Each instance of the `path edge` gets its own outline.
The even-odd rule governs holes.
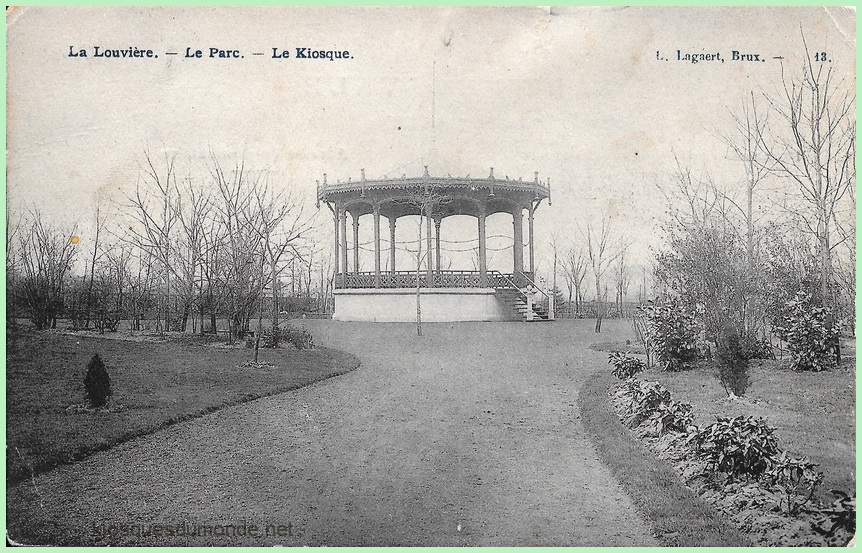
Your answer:
[[[610,387],[616,381],[609,370],[599,370],[590,375],[579,392],[578,399],[582,422],[590,440],[616,480],[631,499],[661,545],[671,547],[695,547],[699,546],[722,547],[752,546],[739,530],[723,520],[718,512],[686,486],[672,466],[649,451],[622,423],[612,408],[609,396]]]
[[[27,482],[61,467],[77,464],[101,452],[108,451],[138,439],[155,434],[163,430],[182,423],[202,418],[219,411],[304,388],[338,377],[358,369],[362,365],[359,357],[352,353],[331,348],[318,347],[326,350],[339,352],[352,358],[349,364],[303,383],[277,387],[260,393],[249,393],[231,398],[218,404],[208,406],[198,410],[175,415],[158,423],[136,430],[131,431],[113,439],[89,446],[80,447],[68,458],[55,463],[47,463],[31,467],[30,473],[19,477],[12,474],[7,482],[7,489],[26,484]]]

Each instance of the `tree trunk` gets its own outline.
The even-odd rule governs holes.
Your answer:
[[[94,254],[91,267],[90,276],[88,287],[86,303],[85,307],[86,311],[85,320],[85,329],[89,329],[91,314],[92,297],[92,293],[94,282],[95,251],[94,248]]]
[[[261,289],[261,295],[259,307],[257,330],[256,329],[255,341],[254,362],[258,363],[260,343],[262,332],[263,304],[263,292]]]
[[[596,285],[597,317],[595,329],[595,333],[600,333],[603,319],[605,314],[604,298],[601,291],[600,276],[596,273]],[[605,293],[607,290],[605,288]]]
[[[821,292],[822,296],[821,303],[822,307],[826,308],[830,308],[832,304],[830,300],[829,282],[831,274],[831,263],[829,237],[829,228],[828,221],[823,224],[823,234],[820,238],[821,270]]]
[[[168,332],[171,330],[170,323],[170,315],[171,311],[170,300],[170,276],[168,267],[165,264],[166,274],[166,286],[167,292],[165,306],[165,321],[164,332]]]
[[[422,239],[422,218],[420,214],[418,238],[416,285],[416,309],[417,335],[422,336],[421,317],[421,302],[420,298],[421,296],[420,292],[421,288],[421,253],[422,245],[421,247]]]
[[[277,299],[278,297],[277,274],[277,270],[275,256],[270,253],[271,263],[272,311],[272,330],[275,337],[279,324],[279,308]],[[270,248],[267,234],[267,250],[271,249]]]
[[[557,248],[555,242],[553,250],[553,265],[552,284],[552,288],[551,293],[556,295],[557,287]],[[533,278],[536,278],[535,274],[533,274]],[[533,270],[533,267],[530,268]]]
[[[181,325],[181,332],[184,333],[186,332],[187,328],[191,305],[187,302],[184,304]]]
[[[96,225],[93,254],[90,269],[90,280],[87,295],[85,329],[89,328],[91,313],[92,293],[94,281],[94,273],[98,247],[99,243],[100,225],[99,217],[100,211],[97,207],[96,216]]]

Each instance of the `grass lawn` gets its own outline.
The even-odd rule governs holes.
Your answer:
[[[358,358],[347,353],[319,347],[313,350],[293,351],[286,349],[260,350],[260,360],[275,366],[239,368],[240,364],[253,359],[253,350],[219,348],[191,339],[163,342],[138,342],[17,329],[14,339],[7,329],[6,385],[7,417],[7,484],[16,482],[64,463],[70,462],[160,428],[228,406],[304,386],[323,379],[345,373],[359,366]],[[112,403],[122,407],[112,412],[90,413],[66,409],[85,400],[83,382],[87,364],[94,353],[98,353],[109,371],[113,394]]]
[[[593,350],[611,353],[620,352],[620,353],[637,354],[644,354],[644,348],[632,340],[628,340],[627,343],[621,342],[604,342],[594,343],[589,346]]]
[[[649,370],[638,376],[643,379],[658,381],[670,390],[675,400],[692,403],[696,425],[710,424],[718,416],[750,415],[765,418],[770,425],[775,427],[780,440],[780,447],[796,455],[803,455],[820,465],[825,478],[819,494],[822,500],[834,500],[828,489],[840,489],[851,494],[855,492],[855,382],[854,359],[848,359],[840,369],[817,373],[791,371],[787,359],[775,361],[752,361],[750,367],[750,386],[744,397],[737,400],[729,400],[715,375],[715,370],[706,364],[689,370],[675,373]]]
[[[583,424],[602,457],[626,492],[633,500],[641,514],[648,520],[656,536],[663,546],[673,547],[680,546],[690,547],[697,546],[730,547],[751,545],[737,529],[719,518],[717,511],[684,485],[680,477],[671,465],[657,458],[622,424],[612,407],[608,392],[610,385],[617,380],[607,371],[600,371],[587,381],[578,396]]]

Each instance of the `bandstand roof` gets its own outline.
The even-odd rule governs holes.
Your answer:
[[[550,181],[540,182],[537,173],[532,181],[495,178],[492,168],[487,178],[454,177],[438,177],[429,175],[426,168],[425,175],[418,177],[385,178],[368,180],[362,169],[360,180],[343,182],[328,183],[325,174],[323,182],[317,184],[317,201],[335,205],[350,212],[356,216],[372,213],[375,205],[379,206],[381,216],[397,218],[403,216],[420,214],[420,204],[423,198],[434,197],[434,216],[445,217],[453,215],[468,215],[477,216],[483,208],[486,215],[536,205],[546,197],[550,203]]]

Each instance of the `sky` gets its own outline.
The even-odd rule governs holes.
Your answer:
[[[741,169],[715,134],[730,126],[730,113],[749,91],[775,96],[780,90],[781,69],[799,72],[802,28],[812,51],[825,51],[840,76],[855,83],[855,12],[841,8],[540,8],[536,7],[458,8],[108,8],[26,7],[7,13],[7,202],[11,218],[35,205],[58,221],[77,221],[85,248],[95,206],[120,202],[139,180],[145,150],[175,153],[183,168],[202,175],[209,150],[227,161],[242,157],[256,167],[268,167],[276,183],[313,205],[316,179],[357,179],[362,168],[368,177],[420,175],[427,164],[432,175],[485,177],[492,166],[496,176],[551,179],[552,202],[536,211],[538,268],[549,267],[552,235],[563,245],[578,241],[581,230],[607,216],[616,232],[628,241],[631,264],[648,264],[651,248],[659,247],[666,206],[657,186],[670,183],[676,156],[732,185],[742,178]],[[475,239],[475,221],[444,221],[443,238],[454,241]],[[94,47],[151,49],[157,58],[95,58]],[[296,59],[296,48],[349,51],[347,60]],[[511,234],[511,220],[500,214],[489,219],[489,234]],[[716,52],[724,61],[692,63],[678,57]],[[208,58],[210,48],[240,51],[241,59]],[[733,61],[733,52],[758,54],[763,62]],[[329,245],[330,220],[325,210],[320,240]],[[471,269],[453,252],[452,269]],[[288,59],[272,57],[273,49],[290,51]],[[201,59],[183,57],[187,49],[204,53]],[[370,219],[362,225],[363,242],[370,236]],[[505,247],[504,237],[488,247]]]

